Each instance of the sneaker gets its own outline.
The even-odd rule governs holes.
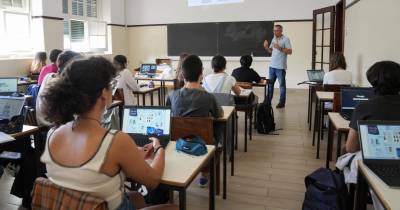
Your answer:
[[[204,177],[200,177],[198,181],[198,185],[199,187],[204,188],[208,186],[208,179]]]
[[[275,107],[278,109],[286,107],[285,106],[285,104],[281,103],[280,103]]]

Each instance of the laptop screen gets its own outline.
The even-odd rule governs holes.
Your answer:
[[[0,93],[12,93],[17,92],[18,80],[18,78],[0,78]]]
[[[322,84],[324,77],[325,73],[324,70],[307,70],[307,72],[308,78],[310,82],[321,82]]]
[[[157,69],[157,65],[155,64],[142,64],[141,66],[140,73],[143,74],[155,74]]]
[[[10,119],[15,116],[21,115],[22,110],[25,103],[25,98],[23,97],[1,97],[0,95],[0,119]]]
[[[170,108],[160,107],[125,107],[124,110],[122,131],[129,134],[137,134],[151,136],[170,136],[170,126],[171,112]]]
[[[400,160],[400,122],[397,124],[387,124],[378,122],[374,123],[365,123],[365,124],[361,121],[359,124],[359,130],[362,148],[362,151],[364,159],[377,159],[396,160]]]
[[[342,88],[341,91],[341,107],[342,111],[354,110],[357,105],[361,102],[366,101],[373,97],[375,94],[373,89],[371,88]]]

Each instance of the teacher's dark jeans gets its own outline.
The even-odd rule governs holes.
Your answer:
[[[269,76],[268,95],[268,100],[267,102],[271,104],[274,92],[274,85],[277,78],[280,85],[280,98],[279,103],[284,104],[286,103],[286,70],[282,69],[278,69],[270,67],[269,70]]]

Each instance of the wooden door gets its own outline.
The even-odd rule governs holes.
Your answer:
[[[335,33],[335,6],[331,6],[329,7],[323,8],[313,11],[313,35],[312,58],[312,69],[322,69],[326,71],[330,71],[330,58],[335,49],[334,41]]]

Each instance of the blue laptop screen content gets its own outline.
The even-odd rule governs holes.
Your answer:
[[[153,136],[161,136],[170,135],[170,121],[171,113],[170,109],[157,109],[135,108],[125,108],[124,111],[123,126],[122,131],[126,133],[133,134],[139,134]]]
[[[0,78],[0,92],[4,93],[8,93],[17,92],[17,86],[18,80],[15,78]]]
[[[355,88],[353,89],[342,89],[342,110],[354,110],[356,106],[360,103],[364,101],[367,101],[375,95],[375,94],[372,88],[365,88],[359,89]]]
[[[141,73],[144,74],[153,74],[155,73],[157,69],[157,65],[151,64],[143,64],[141,67]]]
[[[365,159],[383,159],[400,160],[400,125],[360,125],[360,130],[362,145],[363,154]]]
[[[20,115],[25,102],[25,99],[7,98],[0,98],[0,119],[11,119],[12,117]]]

